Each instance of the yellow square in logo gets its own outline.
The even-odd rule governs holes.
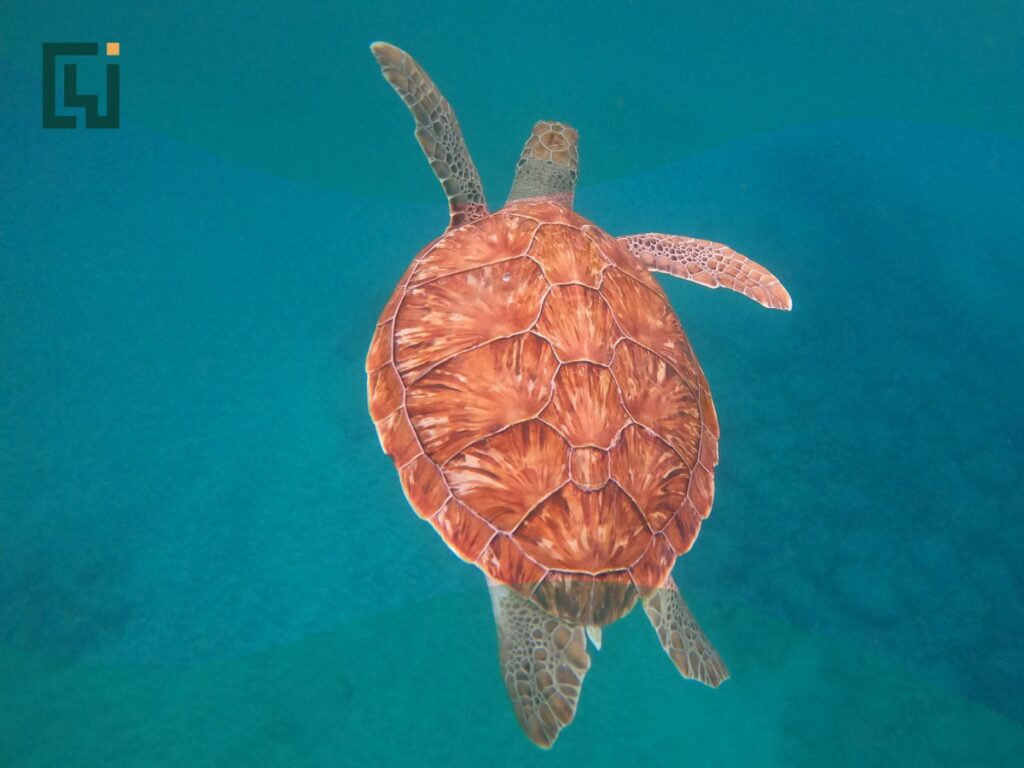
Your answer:
[[[112,57],[119,56],[120,52],[120,46],[119,42],[106,42],[106,55]]]

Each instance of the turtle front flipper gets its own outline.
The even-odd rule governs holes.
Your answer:
[[[728,671],[717,652],[699,626],[682,597],[671,575],[662,587],[654,591],[643,600],[644,609],[665,651],[683,676],[706,684],[716,688],[729,677]]]
[[[498,631],[499,658],[507,690],[517,718],[527,737],[538,746],[547,749],[552,746],[562,728],[571,722],[575,714],[584,677],[590,665],[583,626],[551,616],[534,603],[507,586],[488,579],[488,583]]]
[[[765,268],[722,244],[683,236],[648,233],[621,237],[617,240],[651,269],[702,284],[711,288],[725,287],[740,293],[769,308],[788,310],[792,308],[791,298],[779,280]]]
[[[416,137],[448,197],[451,218],[449,228],[453,228],[480,218],[488,213],[480,178],[465,143],[456,117],[450,105],[420,65],[407,53],[389,43],[377,42],[370,46],[385,77],[413,114],[416,122]]]

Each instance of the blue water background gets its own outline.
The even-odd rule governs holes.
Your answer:
[[[1024,278],[1023,12],[1012,3],[833,6],[792,2],[682,8],[649,4],[478,6],[249,6],[244,10],[111,4],[0,9],[0,756],[5,766],[670,765],[1010,765],[1024,753],[1024,540],[1019,486],[1024,477]],[[410,258],[446,224],[445,203],[412,137],[412,121],[379,76],[366,45],[385,38],[412,50],[454,102],[493,205],[507,192],[514,160],[535,118],[565,119],[582,131],[579,211],[611,232],[673,231],[726,242],[774,271],[794,296],[793,313],[772,313],[735,294],[663,278],[712,386],[723,431],[715,510],[675,575],[734,676],[717,692],[678,678],[639,612],[607,630],[573,724],[545,756],[519,734],[498,673],[493,625],[484,582],[411,513],[366,413],[363,359],[376,318]],[[44,131],[40,126],[40,42],[59,39],[121,40],[123,123],[118,131]]]

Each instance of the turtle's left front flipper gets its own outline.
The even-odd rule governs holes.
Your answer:
[[[456,117],[450,105],[424,70],[409,54],[388,43],[376,42],[371,47],[384,76],[412,113],[416,123],[415,135],[448,197],[450,210],[450,229],[478,219],[488,213],[480,178],[465,143]]]
[[[763,267],[722,244],[683,236],[648,233],[617,238],[633,255],[641,260],[651,269],[693,281],[712,288],[725,287],[738,292],[769,308],[787,310],[792,308],[791,298],[779,280]]]

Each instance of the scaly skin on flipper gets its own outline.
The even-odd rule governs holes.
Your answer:
[[[648,233],[617,238],[635,256],[640,259],[651,269],[702,284],[711,288],[723,287],[736,291],[769,308],[787,310],[792,308],[791,298],[779,280],[765,268],[722,244],[690,237]]]
[[[454,112],[439,90],[419,64],[405,52],[387,43],[377,42],[370,47],[385,77],[413,114],[417,126],[415,134],[448,198],[451,218],[449,227],[453,228],[478,219],[488,213],[480,178],[466,146]]]
[[[643,600],[645,611],[665,651],[683,676],[716,687],[729,677],[728,671],[718,654],[697,623],[670,576],[662,587]]]
[[[537,745],[546,749],[552,746],[561,729],[572,721],[578,704],[582,683],[590,664],[583,627],[551,616],[533,602],[506,586],[488,579],[499,640],[499,659],[508,693],[518,720],[527,736]]]

